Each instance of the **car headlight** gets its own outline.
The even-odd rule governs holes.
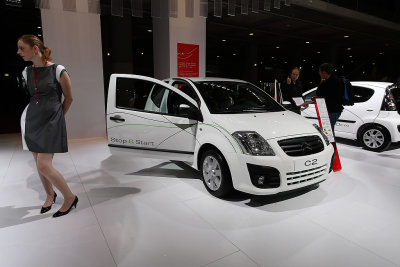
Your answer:
[[[313,124],[313,125],[319,132],[322,136],[324,140],[325,141],[327,146],[331,143],[330,142],[328,138],[322,129],[317,124]]]
[[[232,134],[232,135],[238,142],[245,154],[246,154],[257,156],[274,156],[275,154],[273,150],[265,139],[260,135],[256,132],[252,131],[239,131]]]

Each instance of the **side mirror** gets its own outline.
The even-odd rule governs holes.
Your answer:
[[[179,114],[193,120],[195,120],[203,122],[203,117],[200,110],[197,108],[193,106],[185,104],[180,104],[179,107]]]

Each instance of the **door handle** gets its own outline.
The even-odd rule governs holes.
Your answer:
[[[117,122],[123,122],[126,120],[121,117],[122,116],[116,115],[118,116],[110,117],[110,120]]]

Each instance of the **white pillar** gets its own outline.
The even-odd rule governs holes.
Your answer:
[[[199,45],[199,77],[205,77],[206,65],[206,18],[199,16],[200,10],[200,0],[194,0],[194,17],[186,17],[185,10],[185,0],[178,0],[178,8],[177,17],[169,17],[168,1],[161,0],[161,18],[153,18],[153,38],[154,60],[154,77],[160,79],[177,76],[177,43],[192,44]]]
[[[77,12],[62,11],[62,0],[54,0],[50,2],[50,9],[41,9],[41,13],[44,44],[52,49],[52,54],[53,62],[65,66],[70,76],[72,84],[72,91],[74,100],[71,107],[66,116],[68,138],[80,138],[106,136],[103,72],[100,21],[100,15],[96,14],[88,13],[87,0],[83,1],[81,0],[77,1]]]

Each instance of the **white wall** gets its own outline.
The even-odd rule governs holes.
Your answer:
[[[87,13],[87,5],[82,5],[83,0],[77,1],[77,6],[78,12],[62,11],[61,0],[54,0],[50,2],[50,9],[41,9],[44,44],[52,49],[52,54],[53,62],[65,66],[71,78],[74,101],[66,116],[68,138],[80,138],[105,136],[106,134],[104,99],[103,73],[101,38],[100,17],[98,14]]]
[[[185,16],[185,0],[178,0],[178,17],[176,18],[171,17],[169,20],[170,24],[170,77],[177,77],[177,43],[195,44],[199,46],[199,77],[205,77],[206,55],[206,18],[199,16],[200,8],[200,0],[194,0],[194,18],[189,18]]]
[[[195,44],[199,46],[199,77],[205,77],[206,63],[206,18],[199,16],[200,10],[200,0],[194,0],[194,18],[189,18],[185,16],[185,0],[178,0],[178,18],[168,17],[168,7],[167,0],[161,7],[162,18],[153,18],[153,37],[154,59],[154,77],[160,79],[177,76],[177,43]]]

